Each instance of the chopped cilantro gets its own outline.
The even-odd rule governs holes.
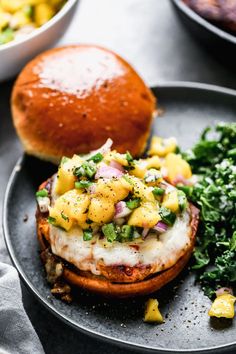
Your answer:
[[[61,211],[61,216],[64,220],[68,222],[69,221],[69,217],[67,216],[62,212]]]

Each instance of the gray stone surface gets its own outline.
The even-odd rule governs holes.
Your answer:
[[[210,54],[200,44],[196,42],[179,21],[169,0],[81,0],[71,26],[59,44],[81,43],[83,42],[99,44],[111,48],[123,56],[134,66],[150,86],[165,81],[182,80],[203,82],[235,88],[236,84],[236,78],[234,73]],[[96,341],[66,326],[43,309],[28,291],[23,286],[23,297],[26,310],[41,340],[46,352],[51,354],[70,353],[88,354],[93,353],[125,353],[125,351],[116,347]],[[12,126],[9,103],[12,82],[0,83],[0,197],[2,201],[8,179],[10,173],[17,159],[23,153]],[[0,230],[0,257],[5,263],[9,261]],[[0,206],[0,223],[2,215],[2,202]]]

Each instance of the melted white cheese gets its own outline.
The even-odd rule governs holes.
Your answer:
[[[50,224],[50,237],[52,252],[66,260],[82,270],[89,271],[99,276],[100,272],[98,264],[102,261],[106,266],[121,265],[133,267],[134,266],[147,266],[151,265],[154,273],[168,268],[174,265],[183,254],[190,243],[190,236],[191,232],[189,224],[190,217],[187,211],[180,216],[178,216],[173,226],[159,236],[155,233],[148,235],[145,240],[137,239],[131,242],[126,242],[122,243],[118,242],[108,242],[104,239],[99,239],[99,235],[93,237],[92,241],[83,241],[83,231],[78,227],[74,227],[67,232]],[[54,192],[55,188],[55,183],[52,184],[52,204],[57,197]]]
[[[187,212],[181,217],[178,217],[173,227],[158,237],[156,234],[151,234],[144,240],[139,239],[135,241],[122,243],[118,242],[114,242],[110,243],[96,236],[90,241],[83,241],[83,233],[81,229],[77,227],[72,228],[68,233],[54,226],[50,225],[50,236],[52,252],[66,260],[82,270],[88,270],[95,274],[100,274],[97,264],[102,260],[106,266],[117,265],[133,266],[140,265],[151,265],[156,272],[170,267],[177,262],[184,252],[190,241],[189,216]]]

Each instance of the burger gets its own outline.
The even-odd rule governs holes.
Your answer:
[[[86,155],[80,156],[75,154],[72,158],[63,157],[56,174],[43,183],[36,194],[38,205],[36,216],[38,237],[41,248],[41,255],[46,268],[48,279],[53,285],[53,291],[67,297],[67,287],[57,288],[61,280],[66,283],[101,295],[121,298],[149,294],[159,289],[178,275],[190,258],[194,245],[198,221],[198,209],[188,202],[185,193],[169,183],[162,176],[163,165],[167,174],[173,175],[173,155],[179,168],[179,155],[172,154],[172,164],[169,172],[165,164],[171,153],[164,157],[153,156],[137,160],[128,152],[123,154],[111,149],[112,142],[110,138],[101,148]],[[187,167],[187,163],[183,161],[183,169]]]

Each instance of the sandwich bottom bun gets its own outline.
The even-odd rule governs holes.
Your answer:
[[[57,281],[61,279],[67,284],[104,296],[109,297],[126,298],[149,294],[158,290],[175,278],[183,269],[186,265],[190,258],[195,244],[195,240],[199,219],[199,210],[193,205],[189,203],[188,213],[190,217],[189,222],[190,241],[187,246],[183,255],[178,259],[176,263],[166,270],[153,274],[149,275],[141,281],[127,282],[113,282],[100,275],[95,275],[87,271],[83,271],[59,257],[52,254],[49,235],[49,224],[46,216],[38,209],[36,213],[37,229],[37,234],[41,250],[41,257],[46,269],[48,280],[54,285]],[[49,182],[50,180],[41,185],[40,188],[44,188]],[[50,275],[50,267],[52,271]]]

